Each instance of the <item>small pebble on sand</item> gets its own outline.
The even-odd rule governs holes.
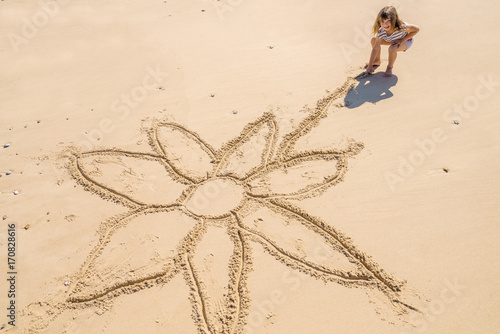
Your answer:
[[[6,148],[10,147],[10,143],[5,143],[3,147]]]

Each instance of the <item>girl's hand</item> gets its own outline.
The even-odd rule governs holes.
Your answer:
[[[391,46],[395,47],[397,50],[399,47],[402,43],[402,41],[400,40],[396,40],[398,41],[394,41]]]

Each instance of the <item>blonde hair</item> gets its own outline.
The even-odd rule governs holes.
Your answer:
[[[394,31],[404,29],[404,23],[399,17],[395,7],[391,6],[387,6],[383,8],[382,8],[378,14],[374,24],[372,33],[376,36],[381,26],[381,21],[383,20],[390,19],[391,21],[391,31]]]

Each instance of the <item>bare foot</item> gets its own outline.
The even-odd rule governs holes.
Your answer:
[[[380,63],[375,63],[372,65],[373,69],[377,69],[380,65]],[[368,63],[365,63],[365,69],[368,68]]]
[[[393,75],[392,71],[392,67],[387,67],[386,72],[385,70],[384,76],[389,77],[391,77]]]

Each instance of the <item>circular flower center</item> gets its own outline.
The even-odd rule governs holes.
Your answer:
[[[195,190],[185,204],[185,207],[191,212],[197,215],[202,215],[215,217],[222,216],[229,213],[229,211],[235,208],[240,204],[244,197],[244,190],[242,186],[238,184],[233,180],[225,178],[216,178],[203,183]]]

